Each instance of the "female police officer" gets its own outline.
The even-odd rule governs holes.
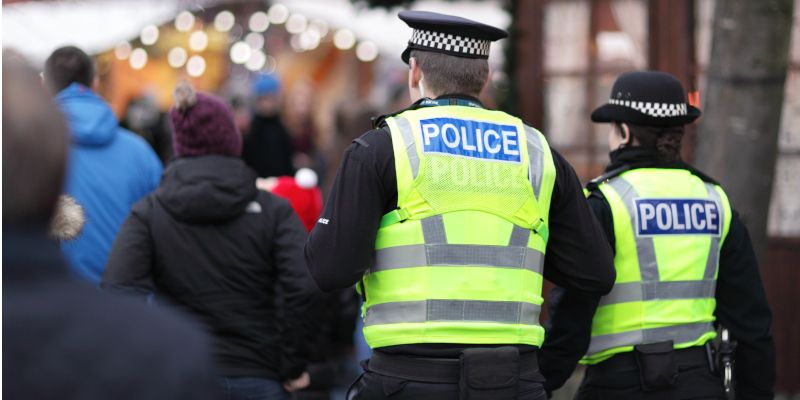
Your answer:
[[[577,399],[654,399],[725,398],[723,380],[713,371],[715,367],[709,344],[716,334],[715,321],[728,328],[738,344],[735,374],[737,398],[771,398],[775,372],[773,343],[770,331],[771,316],[747,230],[733,210],[723,189],[710,178],[680,160],[680,152],[683,127],[701,115],[699,110],[687,104],[681,83],[671,75],[660,72],[633,72],[621,75],[614,84],[609,102],[592,112],[592,121],[612,123],[609,140],[611,163],[604,174],[588,184],[589,203],[601,223],[614,250],[617,278],[614,289],[600,300],[592,325],[588,350],[582,361],[588,368]],[[555,320],[560,320],[559,313],[571,313],[580,308],[574,302],[555,305]],[[571,341],[564,336],[547,338],[563,345]],[[573,329],[574,344],[584,343]]]
[[[459,398],[480,399],[542,399],[544,395],[536,357],[544,332],[538,321],[543,276],[567,288],[599,296],[609,291],[614,278],[611,252],[581,192],[574,171],[560,155],[550,149],[543,135],[511,115],[483,108],[477,97],[488,79],[489,42],[506,37],[505,31],[477,22],[442,14],[414,11],[399,14],[414,30],[402,60],[409,64],[409,88],[415,102],[409,109],[378,119],[375,129],[359,137],[346,151],[327,204],[306,245],[306,257],[313,277],[323,291],[357,285],[364,301],[364,335],[375,352],[349,395],[357,399],[454,399]],[[592,312],[583,317],[588,325]]]

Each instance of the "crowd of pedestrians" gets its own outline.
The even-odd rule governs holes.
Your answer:
[[[359,301],[352,290],[323,295],[309,277],[302,246],[323,205],[316,172],[292,167],[291,138],[279,118],[279,79],[270,75],[258,75],[253,85],[255,114],[247,132],[241,132],[226,101],[182,83],[174,89],[174,103],[168,115],[172,130],[172,155],[165,167],[143,137],[121,128],[109,105],[96,92],[94,60],[80,49],[70,46],[55,50],[45,63],[42,81],[22,57],[7,51],[3,77],[3,156],[4,338],[11,344],[4,353],[5,394],[12,398],[129,398],[328,399],[337,382],[338,361],[352,346]]]

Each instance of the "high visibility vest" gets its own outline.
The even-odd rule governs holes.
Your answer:
[[[642,168],[630,170],[608,180],[598,186],[611,208],[616,244],[615,265],[617,277],[613,290],[602,298],[593,320],[590,347],[581,363],[596,364],[618,353],[632,351],[634,345],[672,340],[676,349],[702,345],[715,337],[714,320],[716,282],[719,253],[730,226],[731,210],[727,197],[719,186],[705,182],[687,170]]]
[[[373,348],[405,344],[434,343],[472,344],[520,344],[541,345],[544,331],[539,324],[543,263],[547,239],[548,215],[555,177],[555,169],[549,147],[543,135],[508,114],[475,107],[445,105],[407,111],[386,120],[392,137],[397,179],[398,209],[384,216],[376,238],[374,264],[360,281],[365,301],[362,312],[366,342]]]

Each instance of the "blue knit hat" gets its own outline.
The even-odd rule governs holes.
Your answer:
[[[280,82],[278,78],[275,74],[270,74],[262,73],[257,75],[253,83],[252,87],[253,93],[257,96],[271,95],[279,92],[280,88]]]

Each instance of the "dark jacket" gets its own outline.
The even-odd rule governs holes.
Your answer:
[[[352,287],[323,294],[317,297],[311,310],[314,320],[319,322],[308,341],[309,355],[309,363],[308,368],[311,384],[303,392],[312,392],[325,393],[337,385],[339,374],[338,363],[339,359],[353,349],[353,339],[360,308],[360,302],[356,292]]]
[[[195,317],[206,326],[215,340],[215,353],[222,376],[242,376],[284,379],[297,377],[304,369],[305,310],[315,291],[304,262],[302,248],[307,233],[287,201],[255,188],[255,174],[238,158],[215,156],[178,159],[168,167],[157,191],[135,205],[114,244],[103,280],[103,288],[142,294],[155,293],[156,301],[172,305]]]
[[[729,329],[733,339],[738,341],[735,373],[737,398],[748,399],[772,399],[775,379],[775,357],[773,340],[770,328],[772,318],[759,272],[758,263],[746,228],[734,209],[728,234],[721,248],[716,293],[716,306],[715,315],[718,322]],[[576,348],[588,350],[592,324],[585,324],[575,317],[594,312],[600,297],[586,295],[580,296],[555,288],[550,299],[551,317],[555,329],[549,329],[545,346],[549,345],[553,351],[542,356],[543,371],[548,379],[546,387],[551,390],[558,388],[570,376],[576,360],[561,354]],[[666,163],[658,160],[654,151],[640,148],[624,148],[611,153],[611,162],[606,171],[626,166],[632,169],[649,167],[687,169],[704,181],[717,184],[713,179],[683,162]],[[599,190],[592,190],[588,200],[589,204],[604,230],[612,248],[616,249],[612,214],[609,204]]]
[[[103,293],[85,282],[77,281],[69,272],[56,244],[45,238],[44,227],[39,233],[14,231],[3,227],[3,397],[11,399],[78,399],[82,400],[171,399],[218,399],[216,374],[210,352],[210,345],[201,328],[166,311],[147,307],[137,302]]]
[[[248,134],[244,137],[242,157],[249,167],[254,169],[259,177],[273,177],[294,175],[292,160],[294,151],[289,133],[278,116],[267,116],[255,115],[252,120]]]

